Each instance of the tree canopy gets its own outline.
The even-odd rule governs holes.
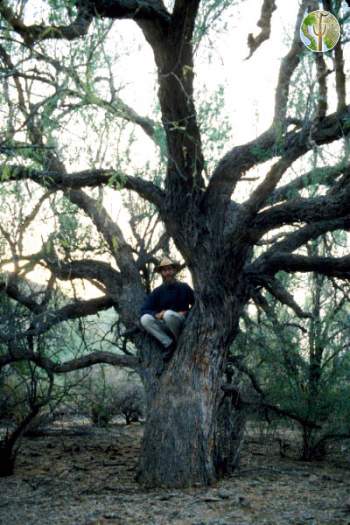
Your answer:
[[[203,454],[218,457],[210,435],[216,433],[211,418],[218,408],[220,385],[226,355],[239,330],[239,319],[250,300],[261,306],[267,292],[302,317],[308,317],[280,278],[281,273],[312,272],[343,280],[350,278],[350,255],[336,246],[325,256],[308,252],[309,244],[330,232],[342,231],[346,238],[350,227],[350,180],[349,157],[350,109],[347,99],[346,53],[348,49],[350,11],[345,1],[323,0],[322,5],[340,19],[343,35],[332,52],[311,54],[300,40],[300,26],[305,13],[319,8],[316,0],[301,0],[288,52],[281,61],[275,91],[273,119],[262,133],[243,144],[230,143],[218,91],[216,101],[217,116],[213,109],[200,103],[199,90],[194,87],[197,48],[227,11],[238,9],[239,2],[232,4],[225,0],[108,0],[46,1],[37,12],[29,2],[3,0],[0,5],[2,33],[0,48],[1,107],[3,123],[0,140],[1,197],[8,209],[1,224],[2,246],[1,290],[31,311],[31,324],[15,334],[1,334],[0,341],[11,348],[0,356],[1,366],[19,360],[31,360],[51,372],[63,372],[102,361],[137,369],[148,385],[149,399],[157,399],[167,381],[167,395],[184,399],[196,383],[199,397],[193,396],[193,421],[199,417],[202,433],[194,444],[193,465],[175,464],[169,485],[211,481],[215,478],[213,462],[203,460]],[[160,383],[153,342],[138,329],[139,308],[151,285],[151,270],[162,252],[176,248],[190,270],[197,299],[180,341],[178,360],[173,361]],[[34,349],[16,346],[17,339],[40,335],[58,323],[96,313],[113,306],[139,356],[100,352],[56,365]],[[115,41],[118,30],[113,24],[120,19],[130,19],[142,32],[145,48],[152,51],[156,72],[157,106],[148,114],[140,114],[123,99],[123,71],[118,68],[118,49],[123,60],[123,44]],[[270,37],[274,17],[280,6],[273,0],[261,1],[258,35],[247,35],[249,60],[254,60]],[[92,298],[79,296],[63,305],[48,308],[48,297],[58,282],[90,281],[101,294]],[[143,473],[150,458],[159,466],[145,474],[144,483],[158,484],[166,475],[162,466],[162,452],[155,461],[149,447],[160,427],[151,414],[145,438]],[[42,297],[37,299],[23,289],[28,273],[40,265],[47,273],[47,285]],[[181,443],[192,438],[181,430],[178,407],[172,406],[163,420],[163,436],[170,436],[170,425]],[[120,191],[130,212],[130,231],[109,210],[109,202],[115,202]],[[132,174],[129,168],[139,134],[146,136],[150,157],[143,150],[142,167]],[[39,233],[39,244],[30,252],[24,240],[38,217],[52,227]],[[205,145],[219,142],[226,152],[214,161]],[[204,403],[199,400],[209,376],[212,395]],[[335,144],[334,163],[324,158],[324,148]],[[313,164],[303,171],[301,160],[312,152]],[[187,364],[189,377],[183,381],[182,392],[176,385]],[[83,150],[74,146],[73,135],[80,135]],[[250,177],[259,166],[264,172],[263,177]],[[242,184],[247,185],[248,197],[241,199]],[[88,167],[79,169],[81,155]],[[200,453],[199,439],[207,444]]]

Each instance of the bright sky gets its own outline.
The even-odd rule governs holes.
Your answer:
[[[232,127],[232,139],[225,147],[224,151],[253,139],[269,127],[273,115],[275,91],[281,58],[288,52],[293,35],[296,17],[299,5],[298,1],[277,0],[278,9],[273,13],[271,37],[268,41],[264,42],[249,60],[245,60],[248,54],[247,37],[249,33],[257,34],[259,29],[256,25],[259,18],[262,2],[258,0],[244,0],[228,10],[223,22],[227,22],[228,26],[226,31],[216,33],[212,38],[212,43],[204,42],[195,58],[195,88],[201,99],[204,94],[213,94],[220,86],[224,86],[225,107],[222,115],[227,117]],[[140,30],[132,21],[120,21],[115,24],[111,37],[111,45],[115,46],[116,41],[121,44],[121,48],[132,45],[134,50],[131,56],[122,59],[117,73],[118,80],[122,76],[128,86],[122,93],[123,99],[142,115],[147,115],[147,108],[154,107],[156,90],[154,61],[150,46],[146,43]],[[155,151],[150,140],[141,134],[142,139],[133,151],[133,165],[142,169],[147,158],[152,164]],[[255,175],[261,176],[266,172],[267,166],[262,165],[255,169]],[[331,98],[329,102],[329,110],[334,111],[336,100]]]
[[[222,84],[225,88],[226,111],[233,127],[235,144],[250,140],[268,126],[272,117],[274,94],[277,78],[279,62],[288,49],[288,44],[293,33],[298,2],[283,0],[277,2],[278,10],[274,13],[271,38],[261,46],[249,61],[244,60],[248,56],[247,38],[250,31],[257,35],[258,29],[256,25],[260,15],[261,0],[245,0],[227,11],[228,27],[226,32],[216,33],[212,43],[213,48],[205,41],[195,59],[195,88],[201,92],[212,93]],[[129,57],[125,57],[118,69],[118,79],[123,71],[123,76],[130,85],[123,94],[123,98],[138,112],[143,115],[147,114],[147,108],[152,107],[155,99],[155,72],[152,52],[135,23],[131,21],[121,21],[116,23],[111,37],[112,45],[118,40],[123,46],[134,42],[139,48]],[[144,155],[141,155],[141,162],[144,162]]]

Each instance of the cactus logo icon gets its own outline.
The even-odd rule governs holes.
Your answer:
[[[334,48],[338,41],[340,36],[340,26],[338,21],[334,15],[327,11],[318,10],[308,13],[304,18],[300,28],[300,36],[302,41],[307,48],[315,52],[327,52]]]

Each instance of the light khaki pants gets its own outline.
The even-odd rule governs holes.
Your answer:
[[[152,335],[166,348],[171,344],[173,340],[169,334],[172,334],[175,340],[177,340],[185,320],[185,315],[176,312],[172,310],[166,310],[162,320],[158,320],[152,314],[143,314],[140,319],[141,324],[146,331]]]

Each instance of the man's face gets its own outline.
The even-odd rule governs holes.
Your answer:
[[[165,266],[161,268],[161,274],[164,282],[169,282],[173,281],[175,276],[176,272],[175,268],[172,266]]]

